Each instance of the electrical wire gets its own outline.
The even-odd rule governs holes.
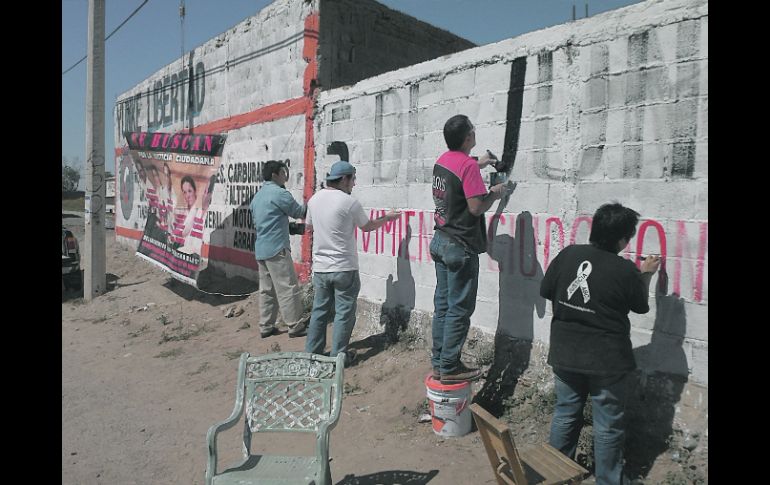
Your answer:
[[[147,4],[149,0],[144,0],[142,4],[141,4],[117,27],[108,35],[105,38],[105,42],[114,34],[130,19],[146,4]],[[87,55],[86,55],[78,61],[68,69],[62,72],[62,76],[68,72],[81,63],[83,60],[87,59]]]

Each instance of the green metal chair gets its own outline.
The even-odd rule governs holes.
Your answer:
[[[240,359],[234,409],[230,417],[210,428],[207,433],[208,451],[208,463],[206,473],[206,485],[239,484],[297,484],[332,485],[329,464],[329,433],[338,422],[342,401],[344,353],[340,353],[335,358],[302,352],[283,352],[253,357],[244,352]],[[269,432],[312,433],[316,435],[316,456],[251,455],[252,433]],[[216,437],[218,433],[234,426],[240,420],[246,403],[243,436],[243,462],[217,474]]]

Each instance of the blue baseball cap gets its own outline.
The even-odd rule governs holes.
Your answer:
[[[331,167],[330,171],[326,174],[326,181],[334,181],[339,179],[346,175],[351,175],[355,174],[356,170],[348,161],[339,161],[334,163]]]

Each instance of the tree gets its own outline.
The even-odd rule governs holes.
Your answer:
[[[74,191],[78,188],[80,177],[80,172],[75,166],[76,162],[70,162],[66,157],[62,157],[62,191]]]

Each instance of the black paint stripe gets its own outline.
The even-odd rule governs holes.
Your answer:
[[[518,147],[523,101],[524,86],[526,69],[526,57],[520,57],[513,60],[511,64],[511,70],[506,117],[506,130],[504,138],[504,146],[501,160],[505,163],[505,171],[510,172],[513,167]]]

